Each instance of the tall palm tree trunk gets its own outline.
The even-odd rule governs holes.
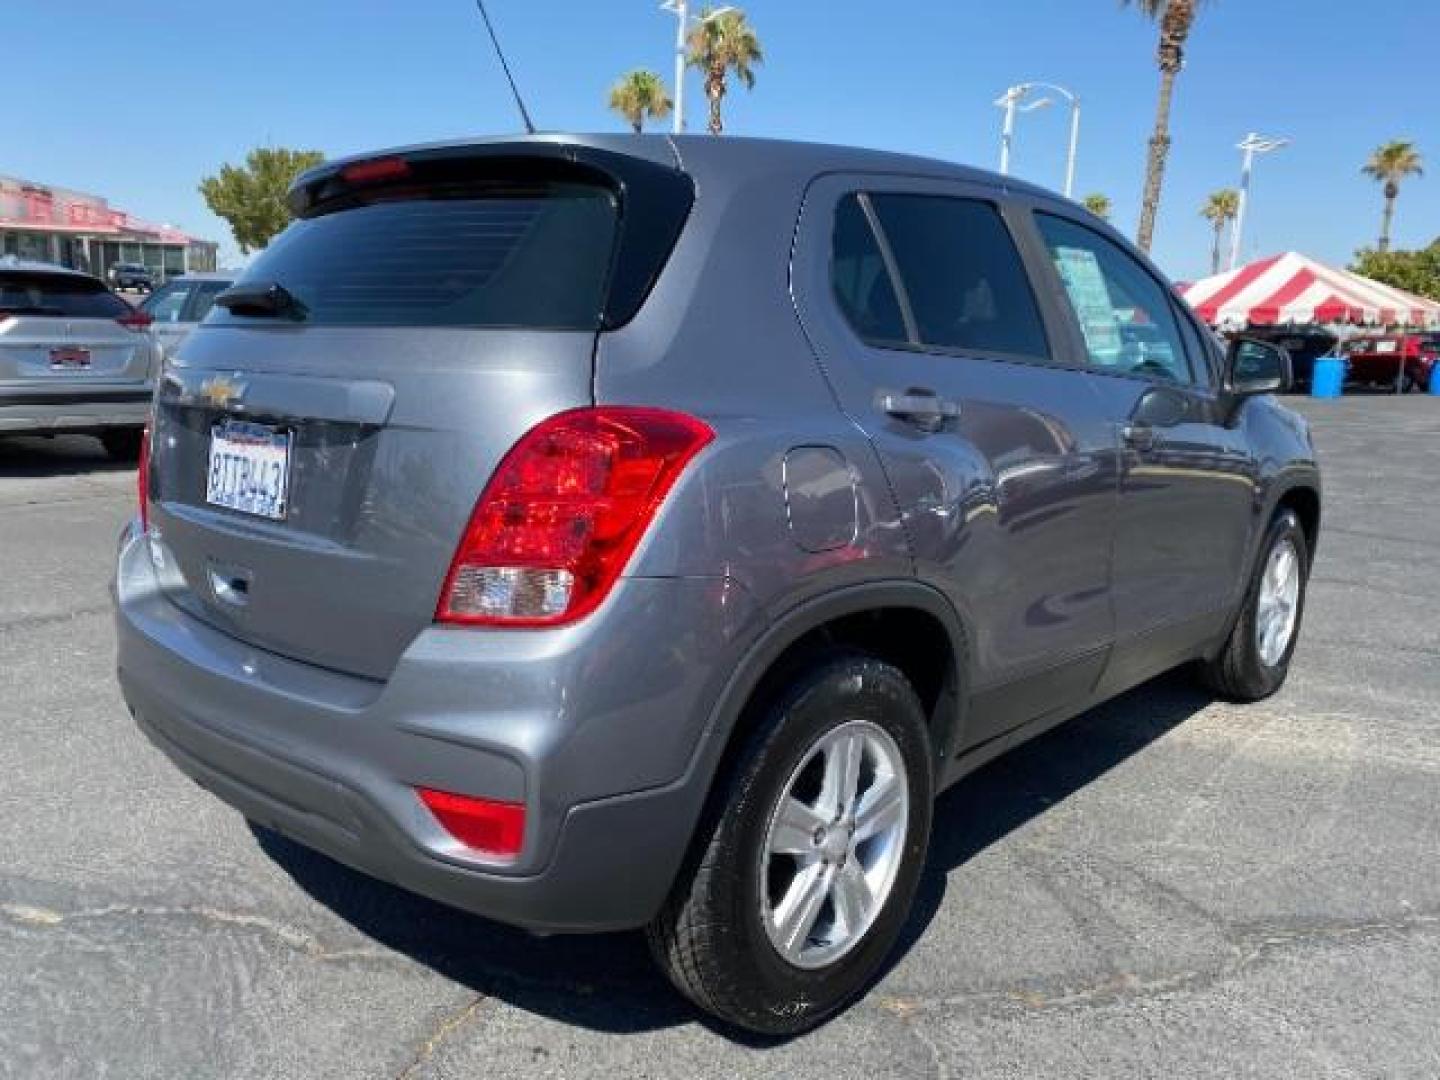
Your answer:
[[[725,70],[723,65],[717,65],[708,72],[706,80],[706,91],[709,102],[709,119],[708,129],[711,135],[719,135],[723,132],[722,109],[722,100],[726,92]]]
[[[1220,269],[1222,234],[1224,226],[1224,222],[1217,222],[1214,227],[1212,249],[1212,275],[1218,274]]]
[[[1391,183],[1386,185],[1384,193],[1385,201],[1383,210],[1381,231],[1378,244],[1378,252],[1383,253],[1389,252],[1391,241],[1391,230],[1396,198],[1398,194],[1398,186]]]
[[[1171,144],[1169,128],[1175,78],[1178,71],[1178,65],[1174,70],[1167,66],[1162,68],[1160,90],[1154,127],[1150,140],[1140,222],[1137,237],[1138,247],[1147,254],[1151,249],[1166,164]]]

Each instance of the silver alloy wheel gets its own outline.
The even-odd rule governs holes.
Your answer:
[[[1293,540],[1283,537],[1269,552],[1259,587],[1255,624],[1256,644],[1260,660],[1268,667],[1276,667],[1284,655],[1291,641],[1297,621],[1300,592],[1300,557]]]
[[[760,914],[771,943],[787,962],[807,970],[837,962],[864,937],[887,901],[902,861],[909,816],[908,780],[901,750],[888,732],[869,721],[851,721],[828,731],[810,748],[787,781],[771,814],[760,859]]]

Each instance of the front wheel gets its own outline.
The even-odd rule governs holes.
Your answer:
[[[1304,531],[1294,511],[1281,510],[1270,523],[1241,611],[1224,646],[1214,659],[1201,665],[1202,680],[1213,691],[1230,700],[1245,702],[1260,700],[1276,692],[1285,681],[1298,637],[1310,567],[1308,545]]]
[[[673,983],[698,1006],[739,1027],[769,1035],[794,1034],[814,1026],[862,992],[884,963],[903,927],[923,868],[932,812],[933,770],[925,713],[911,685],[897,668],[867,656],[843,654],[810,666],[775,697],[702,828],[698,861],[682,876],[648,934],[652,952]]]

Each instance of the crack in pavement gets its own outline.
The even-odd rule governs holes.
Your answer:
[[[112,610],[112,606],[108,603],[78,608],[67,611],[20,616],[12,619],[0,620],[0,633],[21,632],[46,626],[99,615],[109,614]]]
[[[484,994],[477,994],[461,1008],[446,1015],[420,1046],[411,1061],[397,1076],[397,1080],[411,1080],[433,1057],[437,1049],[457,1030],[470,1021],[489,998]]]
[[[1349,923],[1287,924],[1266,921],[1233,926],[1236,941],[1230,956],[1212,968],[1188,970],[1147,979],[1130,972],[1117,971],[1098,982],[1080,986],[1014,988],[974,991],[956,995],[878,995],[874,1001],[879,1007],[910,1022],[920,1014],[948,1008],[985,1005],[1020,1006],[1030,1011],[1096,1007],[1135,997],[1152,997],[1177,991],[1201,989],[1243,973],[1286,951],[1311,944],[1362,941],[1404,934],[1440,930],[1440,912],[1423,912],[1399,918],[1366,920]]]
[[[0,917],[16,926],[47,928],[72,924],[128,918],[144,918],[190,920],[227,929],[258,930],[308,958],[324,962],[367,961],[402,963],[403,959],[392,952],[376,949],[328,949],[312,934],[298,927],[258,914],[228,911],[204,905],[171,907],[118,904],[67,912],[15,902],[0,903]]]

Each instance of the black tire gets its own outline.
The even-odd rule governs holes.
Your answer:
[[[763,719],[716,792],[697,836],[692,858],[647,934],[652,953],[675,986],[701,1008],[738,1027],[770,1036],[796,1034],[816,1025],[861,994],[882,967],[905,923],[925,861],[934,799],[933,765],[924,709],[910,684],[897,668],[865,655],[833,652],[809,664],[768,700]],[[788,962],[768,937],[760,907],[763,852],[771,815],[796,769],[826,733],[854,720],[868,720],[893,738],[904,764],[909,812],[892,887],[867,928],[844,955],[823,967],[807,969]]]
[[[1200,666],[1201,682],[1220,697],[1237,702],[1254,702],[1273,695],[1284,684],[1301,629],[1310,567],[1309,547],[1304,530],[1296,514],[1284,508],[1273,519],[1262,542],[1240,612],[1224,645],[1215,657]],[[1272,552],[1282,543],[1291,543],[1298,556],[1299,589],[1294,623],[1287,646],[1274,664],[1266,664],[1262,658],[1257,639],[1257,623],[1261,581]]]
[[[142,428],[121,428],[105,431],[98,436],[108,456],[117,461],[132,462],[138,460],[142,438]]]

